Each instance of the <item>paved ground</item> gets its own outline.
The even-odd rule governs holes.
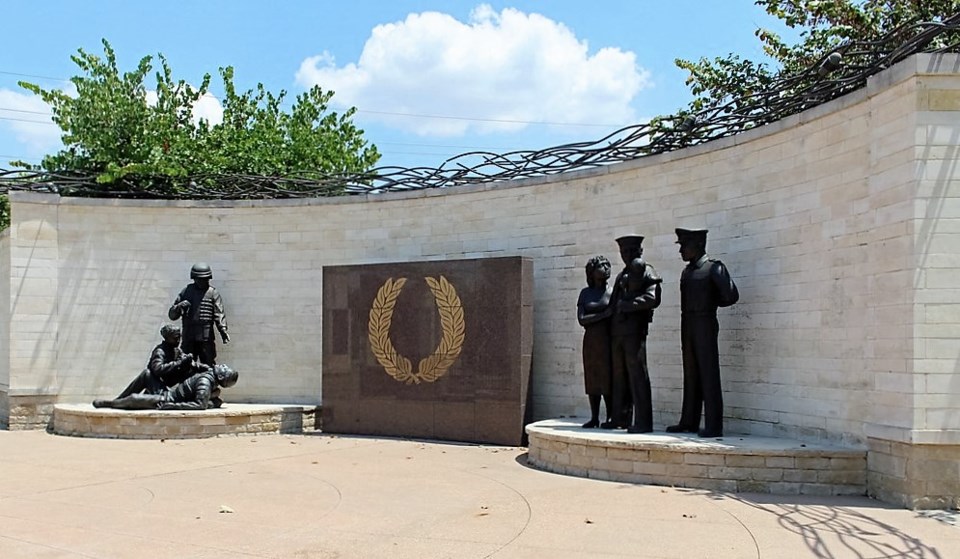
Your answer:
[[[0,558],[252,558],[403,557],[505,558],[630,557],[671,558],[960,558],[960,530],[957,513],[907,511],[862,498],[822,498],[737,495],[588,480],[540,472],[525,466],[524,449],[324,435],[236,437],[179,441],[130,441],[69,438],[38,432],[0,431]]]

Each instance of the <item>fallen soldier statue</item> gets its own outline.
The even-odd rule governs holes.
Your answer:
[[[93,406],[99,408],[110,408],[130,410],[145,410],[149,409],[168,410],[201,410],[220,407],[223,401],[219,398],[221,389],[235,385],[238,379],[238,373],[227,365],[219,364],[210,369],[206,369],[191,376],[178,384],[155,393],[135,393],[108,400],[94,400]]]

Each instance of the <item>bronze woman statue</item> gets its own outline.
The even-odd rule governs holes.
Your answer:
[[[612,290],[608,283],[611,273],[611,263],[603,256],[595,256],[588,261],[585,268],[587,285],[580,293],[577,305],[579,324],[584,327],[582,353],[585,387],[585,391],[589,399],[591,419],[582,426],[585,428],[614,428],[614,423],[610,421],[611,361],[610,318],[613,310],[610,304]],[[608,419],[602,425],[599,420],[600,402],[603,398]]]

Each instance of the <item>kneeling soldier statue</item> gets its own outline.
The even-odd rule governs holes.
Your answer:
[[[166,324],[160,328],[160,333],[163,341],[152,350],[147,365],[117,397],[117,400],[133,394],[143,392],[151,394],[156,394],[185,380],[196,373],[210,368],[196,362],[194,354],[184,353],[179,347],[181,340],[181,328],[172,324]]]

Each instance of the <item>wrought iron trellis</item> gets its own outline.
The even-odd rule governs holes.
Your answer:
[[[361,194],[449,187],[550,175],[603,166],[667,152],[729,136],[788,117],[864,87],[871,76],[919,52],[957,52],[960,48],[960,11],[940,21],[907,24],[893,30],[877,40],[852,42],[842,45],[802,72],[774,80],[768,87],[753,94],[716,104],[696,113],[672,115],[644,123],[627,126],[597,140],[564,144],[543,149],[496,153],[481,151],[463,153],[446,160],[439,167],[379,167],[362,174],[312,176],[307,174],[277,177],[233,174],[196,175],[175,183],[168,177],[141,177],[122,179],[107,186],[97,183],[96,176],[38,171],[0,170],[0,192],[15,190],[50,191],[72,196],[91,197],[208,199],[250,199],[312,197],[347,194]]]

